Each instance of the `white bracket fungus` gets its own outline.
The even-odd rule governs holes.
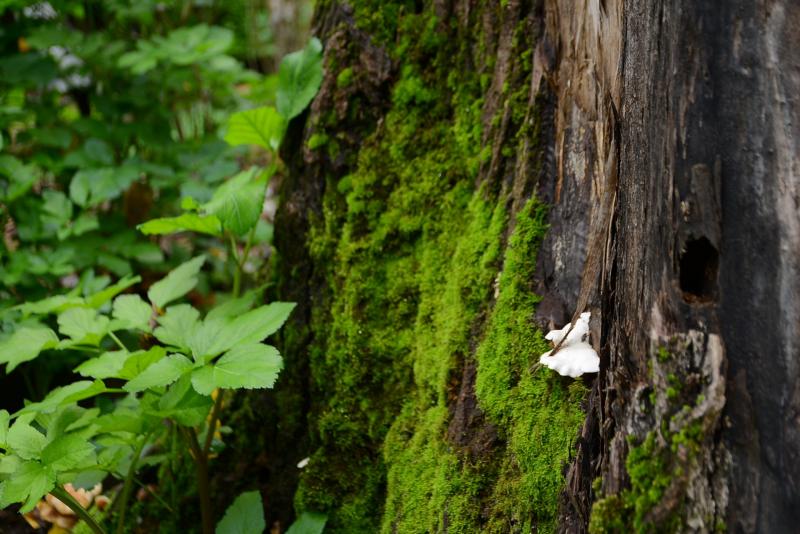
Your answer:
[[[585,373],[597,373],[599,369],[599,356],[588,342],[590,312],[583,312],[572,328],[570,322],[560,330],[552,330],[544,337],[557,347],[561,344],[557,352],[551,356],[553,350],[544,353],[540,358],[541,363],[563,376],[569,376],[575,378]]]

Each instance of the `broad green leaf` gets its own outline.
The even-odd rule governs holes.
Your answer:
[[[266,526],[263,511],[263,505],[261,496],[258,491],[250,491],[239,495],[226,511],[225,515],[216,527],[216,534],[260,534],[265,530]]]
[[[203,322],[203,327],[197,329],[196,334],[192,340],[191,347],[196,358],[207,358],[216,356],[238,345],[248,345],[258,343],[279,329],[286,320],[294,307],[295,303],[275,302],[247,312],[233,319],[215,318]]]
[[[70,308],[77,307],[86,305],[84,299],[75,295],[57,295],[37,301],[29,302],[17,306],[24,316],[35,315],[44,315],[56,312],[56,313],[64,311]]]
[[[215,216],[221,221],[222,227],[236,235],[242,235],[255,226],[262,212],[266,185],[266,181],[262,178],[254,179],[257,172],[254,167],[237,175],[222,184],[214,193],[211,200],[204,207],[206,212]]]
[[[103,433],[122,432],[127,432],[139,435],[142,431],[143,423],[143,419],[139,413],[133,410],[121,410],[117,409],[112,413],[98,417],[95,421],[98,431]]]
[[[325,525],[327,521],[327,516],[324,514],[316,512],[303,512],[289,528],[285,534],[321,534],[324,530]]]
[[[205,420],[213,403],[212,397],[198,394],[192,387],[189,374],[184,376],[171,386],[158,402],[158,407],[154,415],[171,418],[183,426],[198,426]]]
[[[275,108],[268,106],[234,113],[229,119],[225,139],[227,143],[233,146],[248,144],[258,145],[268,150],[277,151],[279,147],[286,129],[286,119]]]
[[[137,226],[138,230],[147,235],[160,235],[169,234],[186,231],[192,231],[217,236],[221,235],[222,231],[222,226],[219,219],[214,215],[203,216],[195,213],[186,213],[176,217],[153,219]]]
[[[61,387],[51,390],[48,394],[42,401],[29,404],[11,416],[16,417],[31,413],[46,413],[54,411],[59,408],[104,393],[108,391],[103,382],[99,380],[93,381],[80,381]]]
[[[122,368],[115,377],[128,380],[132,379],[139,375],[152,364],[163,359],[166,355],[166,351],[163,347],[156,345],[145,351],[138,351],[131,354],[126,360]]]
[[[133,392],[137,392],[156,387],[160,387],[168,385],[174,382],[193,367],[191,361],[181,354],[172,354],[147,367],[143,372],[128,382],[123,387],[126,391]]]
[[[86,298],[87,305],[93,308],[99,308],[126,289],[141,281],[141,276],[126,276],[118,282],[103,289],[98,292],[88,296]]]
[[[281,62],[278,75],[278,87],[276,97],[277,110],[288,120],[300,114],[314,98],[321,84],[323,77],[322,54],[322,43],[316,38],[312,38],[303,50],[286,55]]]
[[[151,302],[159,308],[163,308],[168,303],[184,295],[193,289],[198,281],[197,276],[206,258],[202,255],[186,262],[174,269],[165,277],[151,286],[148,291],[148,297]]]
[[[5,508],[14,503],[24,503],[19,513],[26,513],[32,510],[40,499],[52,490],[55,484],[55,474],[51,468],[34,461],[30,461],[21,464],[11,476],[0,484],[0,508]]]
[[[98,345],[108,331],[109,320],[107,316],[98,315],[97,310],[89,308],[72,308],[61,313],[58,317],[59,330],[62,335],[70,338],[76,343],[91,345]]]
[[[154,336],[160,341],[166,345],[184,349],[189,348],[189,342],[192,338],[199,322],[199,312],[187,303],[168,307],[166,313],[156,319],[160,326],[155,329]]]
[[[216,306],[208,312],[205,319],[208,320],[222,319],[228,317],[235,317],[243,314],[250,310],[257,299],[261,296],[263,289],[249,291],[240,297],[234,299],[230,299]]]
[[[46,436],[37,430],[24,420],[18,420],[8,429],[7,442],[9,450],[23,459],[38,459],[47,443]]]
[[[202,394],[209,394],[214,388],[235,389],[272,388],[283,365],[281,356],[274,347],[262,344],[256,344],[235,347],[221,357],[215,364],[206,366],[193,372],[192,383],[196,390]]]
[[[0,411],[0,448],[6,448],[8,432],[9,431],[10,413],[4,409]]]
[[[80,376],[102,379],[113,377],[117,377],[130,354],[123,351],[106,352],[99,356],[86,361],[74,369]]]
[[[147,303],[137,295],[129,294],[131,295],[121,295],[114,300],[112,316],[124,324],[126,329],[137,329],[146,332],[150,332],[150,321],[153,311],[151,305]]]
[[[58,339],[56,335],[52,330],[45,328],[22,327],[13,332],[11,337],[0,343],[0,364],[7,363],[6,373],[9,373],[17,366],[21,363],[35,359],[42,350],[55,347],[58,343]]]
[[[49,466],[56,471],[65,471],[79,467],[85,466],[94,454],[95,451],[94,446],[83,437],[75,434],[68,434],[59,437],[52,441],[42,450],[41,459],[42,463]]]

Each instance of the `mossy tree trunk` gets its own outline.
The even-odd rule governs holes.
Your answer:
[[[237,413],[247,420],[265,466],[260,475],[272,519],[287,521],[292,494],[296,509],[328,512],[330,532],[573,532],[686,531],[785,532],[799,522],[799,414],[800,238],[798,166],[800,63],[795,47],[800,36],[800,7],[788,0],[755,1],[487,0],[324,0],[316,6],[315,32],[325,43],[325,80],[309,112],[292,123],[283,153],[289,165],[276,224],[280,298],[300,302],[282,344],[287,364],[278,392],[248,397]],[[565,380],[537,363],[547,346],[542,332],[591,310],[592,341],[601,356],[600,376]],[[311,462],[300,472],[293,465],[307,455]]]

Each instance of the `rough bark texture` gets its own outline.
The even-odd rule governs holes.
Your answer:
[[[266,420],[254,418],[277,438],[262,449],[275,463],[261,478],[273,519],[285,520],[296,460],[311,455],[294,498],[295,508],[327,511],[330,532],[583,532],[678,531],[789,532],[799,521],[800,386],[797,337],[800,327],[800,232],[798,168],[800,60],[794,47],[800,40],[800,6],[785,1],[658,2],[534,0],[326,1],[318,3],[315,32],[325,43],[325,81],[309,113],[293,122],[284,154],[290,168],[276,225],[276,244],[281,255],[279,295],[301,303],[283,343],[287,366],[276,397],[248,397],[239,413],[270,413]],[[562,324],[584,310],[592,310],[592,341],[601,355],[600,376],[572,382],[537,365],[545,329]]]

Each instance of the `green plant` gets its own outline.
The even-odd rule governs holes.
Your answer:
[[[141,468],[169,465],[186,450],[195,466],[203,533],[214,532],[209,485],[209,462],[221,444],[219,422],[227,389],[272,388],[283,363],[277,349],[263,342],[285,322],[295,304],[278,302],[259,306],[264,287],[247,278],[254,248],[269,241],[271,229],[261,217],[267,183],[280,164],[277,153],[288,121],[306,109],[322,80],[321,44],[315,38],[304,50],[285,57],[278,75],[277,104],[231,114],[224,137],[231,149],[207,139],[222,109],[238,98],[223,87],[258,79],[225,53],[234,40],[230,31],[200,23],[141,38],[130,52],[120,34],[131,17],[143,22],[152,11],[135,9],[123,2],[109,2],[110,25],[70,37],[64,33],[72,20],[94,23],[81,2],[64,2],[64,19],[35,24],[14,60],[29,67],[0,83],[0,127],[10,132],[0,159],[0,174],[6,178],[0,199],[7,229],[0,278],[5,336],[0,342],[0,359],[8,372],[37,360],[70,361],[81,379],[50,390],[43,398],[12,413],[0,410],[0,508],[17,502],[27,512],[48,492],[62,500],[95,532],[104,532],[103,525],[115,518],[117,532],[125,532],[129,502]],[[90,108],[85,114],[78,99],[54,122],[46,120],[65,93],[41,88],[64,70],[49,58],[53,45],[66,41],[91,72]],[[152,272],[141,265],[165,266],[161,248],[153,240],[128,230],[132,220],[144,236],[195,232],[197,242],[208,251],[178,265],[158,281],[142,287],[143,278],[152,279]],[[109,475],[123,481],[110,514],[89,513],[63,487],[68,483],[91,485]],[[217,532],[256,532],[265,528],[257,493],[242,494],[217,527]],[[268,151],[266,168],[256,166],[240,172],[234,157],[240,144],[260,146]],[[99,82],[131,84],[141,91],[118,108],[96,91]],[[126,200],[139,194],[160,199],[155,219],[127,214]],[[231,292],[217,291],[215,306],[196,298],[212,277]],[[126,104],[140,119],[130,126],[108,127],[116,115],[124,126]],[[72,289],[62,294],[62,278],[82,271]],[[40,89],[43,105],[31,105],[29,94]],[[168,138],[146,129],[164,123]],[[23,276],[27,271],[41,277],[33,284]],[[311,521],[321,530],[324,518]],[[178,204],[182,213],[168,216]],[[187,256],[173,251],[172,260]],[[9,75],[7,62],[0,69]]]

